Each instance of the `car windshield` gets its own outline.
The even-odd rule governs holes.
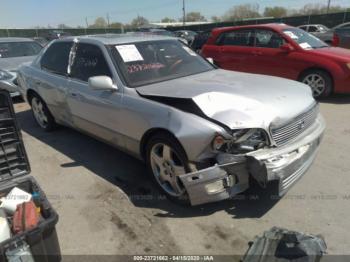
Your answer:
[[[155,41],[139,42],[127,44],[110,46],[112,55],[118,66],[128,86],[132,87],[136,87],[187,76],[213,70],[216,68],[188,47],[184,45],[179,41],[173,40],[162,40],[160,41]]]
[[[42,47],[41,45],[35,42],[1,42],[0,45],[0,58],[25,57],[23,56],[34,56],[38,54],[41,51]]]
[[[316,37],[308,33],[301,29],[297,28],[289,28],[283,30],[283,33],[288,36],[294,41],[302,48],[306,50],[311,49],[315,49],[319,48],[328,47],[328,45]]]

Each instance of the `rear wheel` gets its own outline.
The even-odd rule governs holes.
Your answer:
[[[57,126],[53,117],[49,111],[44,101],[37,95],[33,95],[31,98],[30,103],[31,105],[34,118],[40,127],[46,131],[50,131],[54,130]]]
[[[147,145],[146,154],[146,160],[149,171],[162,192],[166,194],[168,198],[182,204],[187,204],[189,203],[186,191],[180,180],[179,176],[189,172],[188,160],[184,151],[180,144],[173,138],[169,135],[162,133],[151,138]]]
[[[300,81],[310,86],[311,89],[315,98],[328,97],[331,93],[333,88],[333,84],[332,79],[328,73],[321,70],[311,70],[301,75]]]

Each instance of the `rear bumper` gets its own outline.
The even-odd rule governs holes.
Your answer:
[[[244,191],[249,188],[249,176],[252,176],[260,185],[264,186],[271,181],[279,181],[279,195],[281,196],[287,192],[306,172],[314,160],[322,138],[325,127],[325,122],[320,114],[316,121],[309,129],[304,132],[302,137],[290,144],[277,148],[272,148],[260,150],[241,156],[237,156],[226,154],[218,155],[217,160],[218,164],[214,166],[195,172],[182,175],[180,178],[186,189],[192,205],[196,205],[228,199]]]

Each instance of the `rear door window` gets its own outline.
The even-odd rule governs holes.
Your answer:
[[[309,26],[309,30],[307,31],[312,32],[318,32],[318,28],[315,26]]]
[[[56,42],[58,43],[53,43],[46,51],[41,59],[41,68],[52,73],[65,76],[67,75],[68,64],[69,58],[69,54],[73,44],[73,42]]]
[[[254,31],[249,29],[245,29],[247,30],[236,30],[228,32],[222,33],[218,39],[217,41],[217,45],[236,46],[254,46]]]
[[[79,43],[77,49],[76,53],[71,69],[70,77],[81,80],[86,82],[90,77],[99,76],[108,76],[112,78],[112,75],[109,67],[101,49],[96,45],[84,43]]]

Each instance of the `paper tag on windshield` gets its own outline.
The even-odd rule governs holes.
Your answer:
[[[298,39],[298,36],[293,33],[294,32],[288,31],[284,31],[285,34],[293,39]]]
[[[197,56],[197,55],[193,50],[186,46],[183,46],[184,49],[192,56]]]
[[[308,43],[304,42],[305,43],[300,43],[299,46],[304,49],[312,49],[312,48]]]
[[[144,60],[142,56],[139,51],[135,45],[117,45],[116,48],[121,56],[124,62],[131,62],[138,61],[142,61]]]

